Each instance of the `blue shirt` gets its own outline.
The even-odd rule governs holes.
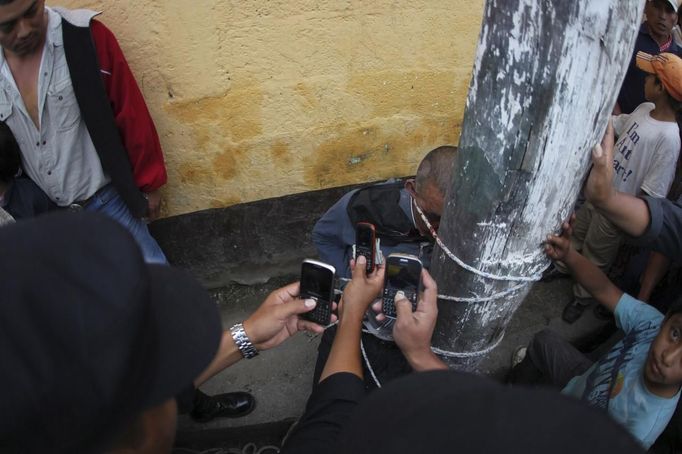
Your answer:
[[[665,428],[673,414],[680,395],[680,391],[672,398],[665,398],[655,395],[648,390],[644,382],[644,368],[651,344],[657,335],[665,317],[650,305],[641,302],[624,293],[615,310],[616,323],[625,333],[625,337],[589,369],[582,375],[575,377],[567,384],[562,393],[587,401],[590,405],[608,410],[609,414],[626,428],[647,449],[652,445]]]
[[[349,262],[352,258],[352,247],[355,243],[355,228],[348,215],[347,209],[350,198],[358,190],[353,190],[346,194],[331,207],[315,225],[312,234],[313,241],[317,249],[320,260],[335,267],[337,277],[350,278],[351,274]],[[432,243],[401,243],[392,247],[381,245],[382,254],[386,257],[392,253],[404,253],[414,255],[420,258],[424,267],[429,268]],[[408,191],[403,188],[400,193],[399,206],[408,218],[413,219],[411,209],[411,197]]]

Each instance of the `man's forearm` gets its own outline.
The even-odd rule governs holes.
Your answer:
[[[339,322],[337,330],[327,362],[320,377],[320,382],[332,375],[339,372],[349,372],[363,379],[363,372],[360,354],[360,346],[362,331],[362,321],[353,319],[351,320],[343,320]]]
[[[234,341],[229,330],[224,330],[218,352],[210,364],[194,382],[195,387],[198,387],[212,377],[242,359],[242,355]]]
[[[650,222],[650,216],[648,208],[644,200],[625,193],[614,191],[605,201],[592,201],[594,207],[610,221],[627,234],[634,237],[638,237],[644,234]]]
[[[408,362],[414,371],[418,372],[442,369],[448,369],[448,366],[430,350],[419,353],[421,354],[412,354],[406,355]]]

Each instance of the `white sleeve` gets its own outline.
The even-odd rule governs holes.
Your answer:
[[[679,131],[675,134],[662,134],[653,155],[645,177],[641,186],[641,190],[654,197],[658,197],[662,198],[666,197],[674,178],[678,158],[681,144],[680,145]]]
[[[629,119],[631,115],[629,114],[622,114],[618,115],[614,115],[611,117],[614,130],[616,137],[619,137],[623,132],[624,127],[626,123]]]

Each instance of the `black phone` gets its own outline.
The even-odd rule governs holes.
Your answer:
[[[417,257],[406,254],[399,254],[395,253],[388,256],[386,260],[386,264],[382,306],[382,310],[385,315],[394,319],[397,315],[395,308],[395,293],[400,290],[403,291],[406,297],[412,304],[412,311],[415,311],[417,306],[417,300],[421,284],[422,263]]]
[[[356,226],[355,259],[362,255],[366,258],[366,273],[369,274],[373,272],[375,267],[376,247],[376,237],[375,228],[373,224],[365,222],[358,222]]]
[[[332,309],[332,305],[334,298],[334,286],[335,268],[328,264],[315,260],[307,259],[302,262],[300,285],[300,298],[305,299],[314,299],[317,303],[316,307],[312,311],[302,314],[303,318],[325,326],[331,322]]]

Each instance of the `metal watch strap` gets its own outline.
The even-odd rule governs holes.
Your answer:
[[[258,350],[254,346],[246,334],[242,323],[238,323],[230,328],[230,332],[232,337],[240,352],[244,358],[249,359],[254,357],[258,355]]]

